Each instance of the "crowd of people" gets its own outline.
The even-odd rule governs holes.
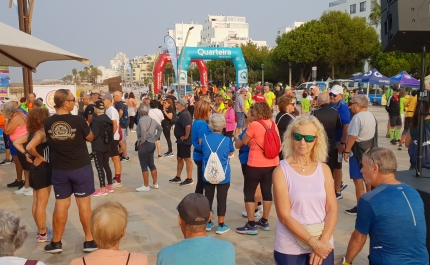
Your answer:
[[[253,235],[270,230],[269,215],[274,201],[277,216],[274,258],[277,264],[334,264],[334,231],[338,217],[338,200],[342,199],[342,192],[347,186],[342,180],[342,161],[349,163],[349,174],[355,186],[356,204],[345,213],[358,216],[346,254],[340,264],[351,264],[363,247],[369,234],[371,244],[369,259],[371,264],[411,264],[428,264],[428,254],[426,248],[426,232],[423,203],[417,191],[395,179],[397,167],[396,158],[392,151],[378,147],[377,120],[368,109],[369,101],[365,95],[359,94],[351,97],[340,85],[335,85],[326,92],[314,87],[310,93],[312,98],[298,111],[296,104],[296,93],[291,89],[283,90],[279,84],[272,92],[269,86],[259,84],[254,91],[247,87],[200,90],[193,95],[177,98],[174,91],[158,95],[156,99],[144,98],[139,107],[132,92],[124,94],[120,92],[85,95],[83,101],[86,107],[81,116],[70,114],[76,104],[76,97],[68,90],[60,89],[55,92],[54,99],[56,113],[50,116],[47,109],[36,103],[36,95],[32,94],[24,108],[15,96],[7,97],[1,106],[1,114],[4,118],[4,135],[8,150],[4,164],[10,164],[11,156],[16,168],[17,178],[8,187],[18,187],[17,194],[34,195],[32,212],[37,228],[37,242],[46,242],[45,251],[49,253],[62,252],[62,240],[73,193],[85,236],[83,252],[94,252],[69,264],[148,264],[147,257],[141,254],[119,250],[119,245],[126,232],[128,212],[120,203],[110,202],[91,208],[91,197],[105,196],[123,186],[121,163],[130,161],[127,151],[127,135],[135,131],[137,138],[135,148],[142,172],[143,184],[136,188],[136,192],[148,192],[152,189],[159,189],[156,160],[176,156],[176,175],[168,181],[182,186],[193,185],[193,161],[197,168],[195,193],[188,194],[178,205],[178,224],[186,240],[160,250],[156,264],[235,264],[235,248],[230,242],[212,238],[206,235],[217,225],[215,233],[221,235],[231,230],[226,218],[228,195],[232,174],[231,161],[237,148],[243,176],[244,215],[248,222],[234,230],[239,234]],[[0,211],[0,265],[13,259],[24,264],[26,260],[14,257],[15,250],[21,246],[27,235],[19,217],[11,211]],[[397,108],[401,99],[397,83],[387,109],[390,119],[390,132],[399,135],[398,130],[391,127],[399,126]],[[417,115],[413,115],[405,129],[404,143],[409,147],[417,137]],[[47,227],[46,211],[52,185],[55,196],[52,229]],[[100,187],[95,189],[94,174],[90,160],[94,160]],[[162,155],[161,134],[166,138],[167,151]],[[176,139],[176,154],[173,154],[171,133]],[[393,233],[399,221],[405,228]],[[408,111],[413,111],[413,99],[407,103]],[[216,222],[213,205],[216,191]],[[109,165],[109,158],[113,161],[114,174]],[[87,142],[91,142],[91,152],[87,147]],[[186,178],[181,177],[185,166]]]

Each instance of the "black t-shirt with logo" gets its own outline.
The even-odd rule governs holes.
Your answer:
[[[83,115],[86,121],[87,120],[88,122],[88,115],[94,115],[94,104],[92,103],[88,105],[87,105],[86,109],[85,107],[84,115]]]
[[[44,127],[50,149],[50,155],[49,159],[53,169],[58,170],[76,170],[91,164],[89,156],[85,137],[87,137],[91,132],[90,128],[83,117],[70,114],[60,115],[56,114],[44,120]]]

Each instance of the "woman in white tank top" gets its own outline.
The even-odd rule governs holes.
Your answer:
[[[337,219],[337,203],[332,175],[330,169],[326,164],[328,144],[327,137],[322,124],[313,116],[301,115],[288,126],[282,147],[282,151],[285,158],[273,173],[273,189],[276,208],[278,218],[276,228],[275,250],[274,254],[277,265],[292,264],[296,265],[315,264],[334,264],[334,250],[333,234]],[[312,230],[319,232],[320,236],[310,235]]]

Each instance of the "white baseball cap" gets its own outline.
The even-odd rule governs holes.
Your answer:
[[[9,102],[19,102],[19,101],[16,95],[12,95],[5,97],[3,101],[4,103]]]
[[[330,93],[332,93],[336,95],[341,94],[343,95],[344,91],[343,93],[343,88],[339,85],[335,85],[331,88]]]

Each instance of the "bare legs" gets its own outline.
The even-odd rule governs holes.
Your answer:
[[[193,166],[191,158],[182,158],[178,157],[177,160],[177,174],[176,176],[180,178],[184,165],[184,161],[186,165],[187,177],[188,179],[192,179],[192,172]]]
[[[149,175],[148,171],[144,171],[146,172],[142,172],[143,179],[144,183],[144,186],[147,187],[149,186]],[[151,176],[153,180],[153,184],[157,184],[158,182],[157,170],[156,169],[152,171],[151,172]]]
[[[46,225],[46,209],[51,189],[51,186],[48,187],[33,191],[33,199],[32,214],[35,222],[38,228],[39,234],[44,234],[47,232]]]
[[[371,186],[367,184],[365,184],[363,179],[353,179],[354,185],[355,185],[356,193],[357,205],[361,196],[366,192],[367,192],[371,190]]]

